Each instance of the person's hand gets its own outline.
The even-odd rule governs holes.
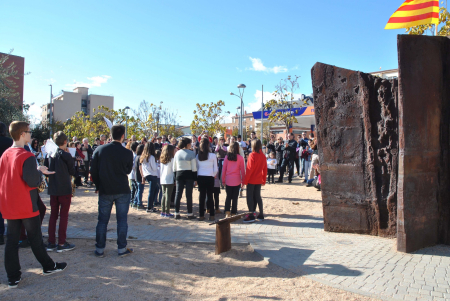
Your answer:
[[[289,145],[286,141],[285,146],[285,147],[289,147]]]
[[[145,180],[142,180],[142,184],[145,184]]]
[[[194,187],[198,186],[197,185],[197,181],[194,181]]]
[[[49,175],[54,174],[56,173],[53,171],[48,171],[48,168],[44,166],[39,166],[38,169],[40,171],[45,175]]]
[[[241,186],[241,188],[244,188],[245,186],[246,185],[242,183]]]
[[[95,193],[98,194],[98,190],[95,190]]]

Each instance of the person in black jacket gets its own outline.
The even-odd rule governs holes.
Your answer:
[[[7,149],[13,145],[13,141],[10,137],[6,137],[7,129],[6,125],[4,123],[0,122],[0,159],[5,150]],[[0,245],[4,245],[4,235],[5,231],[4,220],[0,211]]]
[[[280,170],[280,176],[278,180],[277,181],[278,183],[282,183],[285,170],[286,170],[286,166],[289,166],[289,174],[288,179],[289,183],[291,183],[294,170],[294,162],[296,157],[296,153],[297,143],[294,138],[294,134],[290,133],[288,137],[289,140],[285,142],[285,143],[281,148],[283,151],[283,159]]]
[[[66,241],[66,235],[70,205],[71,205],[72,191],[71,177],[75,174],[74,160],[69,152],[67,152],[67,137],[62,131],[58,131],[53,137],[54,141],[58,147],[57,151],[48,158],[48,162],[46,165],[49,169],[49,171],[53,171],[56,173],[48,176],[48,193],[50,197],[51,214],[50,215],[48,230],[48,240],[47,251],[52,251],[63,252],[75,249],[75,245],[71,244]],[[56,245],[56,239],[55,235],[58,216],[59,214],[60,218],[58,236],[58,245]]]
[[[115,125],[111,128],[112,142],[98,147],[95,151],[93,155],[91,167],[91,176],[96,187],[96,191],[99,195],[98,200],[98,221],[96,229],[96,249],[94,253],[98,257],[104,257],[104,251],[106,243],[106,237],[107,227],[110,217],[113,204],[115,204],[116,209],[117,227],[117,234],[118,254],[122,257],[130,254],[134,251],[126,247],[127,245],[127,232],[128,230],[127,217],[130,206],[130,196],[131,192],[128,180],[128,174],[132,171],[133,163],[133,155],[132,151],[125,148],[120,144],[124,141],[125,127],[122,125]]]
[[[84,159],[85,167],[84,184],[88,185],[89,188],[90,182],[88,181],[89,177],[90,163],[92,157],[93,151],[92,147],[88,144],[88,138],[84,138],[82,141],[81,150],[85,157]]]
[[[279,173],[281,169],[281,165],[283,160],[283,138],[279,137],[277,142],[275,144],[275,148],[277,164],[277,173]]]

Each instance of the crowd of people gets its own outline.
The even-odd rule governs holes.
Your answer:
[[[118,256],[126,256],[134,252],[127,245],[127,218],[129,207],[158,214],[163,218],[182,219],[181,202],[184,193],[186,201],[185,220],[205,220],[207,214],[210,221],[214,221],[216,214],[222,213],[219,198],[221,190],[225,190],[224,217],[236,216],[239,198],[245,188],[248,211],[243,221],[247,223],[264,220],[263,201],[261,195],[261,185],[282,183],[287,171],[289,184],[293,181],[295,165],[298,177],[303,177],[308,186],[314,186],[320,189],[320,175],[316,140],[312,135],[308,139],[305,132],[295,140],[292,133],[287,135],[286,140],[272,136],[264,147],[253,131],[248,142],[242,141],[241,136],[227,138],[210,136],[204,131],[198,138],[194,135],[189,137],[153,136],[150,140],[145,137],[138,140],[133,135],[129,140],[125,139],[125,128],[121,125],[112,126],[109,140],[105,135],[96,138],[92,147],[86,137],[80,141],[74,136],[71,141],[62,130],[54,134],[52,142],[58,147],[51,154],[45,143],[40,147],[37,139],[32,139],[29,124],[22,122],[12,122],[9,129],[12,139],[6,137],[6,126],[0,122],[0,230],[0,244],[4,243],[4,218],[8,220],[8,228],[5,252],[5,263],[10,287],[16,287],[21,279],[18,248],[30,245],[45,274],[64,270],[67,264],[53,262],[46,252],[63,252],[73,250],[76,246],[66,241],[66,234],[73,191],[73,186],[94,186],[98,197],[98,221],[96,229],[96,241],[95,256],[104,257],[107,229],[113,204],[116,208]],[[51,211],[48,228],[48,243],[43,242],[40,228],[46,209],[36,188],[46,182],[50,199]],[[193,212],[193,188],[199,190],[198,217]],[[144,202],[143,195],[146,181],[149,187],[148,199]],[[59,217],[58,241],[56,239],[56,224]],[[20,195],[15,194],[17,190],[21,191]]]

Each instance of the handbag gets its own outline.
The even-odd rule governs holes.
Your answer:
[[[84,173],[86,172],[85,165],[80,163],[81,162],[77,161],[77,171],[80,173]]]

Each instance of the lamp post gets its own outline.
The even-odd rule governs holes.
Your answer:
[[[231,91],[230,95],[238,96],[236,97],[240,98],[240,114],[239,129],[239,133],[242,137],[243,131],[242,125],[243,117],[243,101],[244,89],[247,87],[243,84],[240,84],[237,86],[239,90],[239,95],[237,95],[232,92]]]
[[[130,108],[131,107],[127,106],[124,108],[126,115],[126,126],[125,135],[125,139],[127,139],[128,122],[128,111]]]
[[[52,84],[49,84],[50,88],[50,116],[49,120],[50,134],[50,140],[52,137],[52,126],[53,112],[52,97],[53,99],[52,92]]]
[[[261,111],[261,136],[260,138],[262,143],[263,141],[263,119],[264,109],[263,94],[263,84],[262,86],[262,101],[261,106],[262,104]],[[256,125],[256,122],[255,123]]]
[[[241,116],[240,115],[240,109],[241,107],[240,106],[236,108],[238,116],[238,132],[240,135],[240,120]]]

